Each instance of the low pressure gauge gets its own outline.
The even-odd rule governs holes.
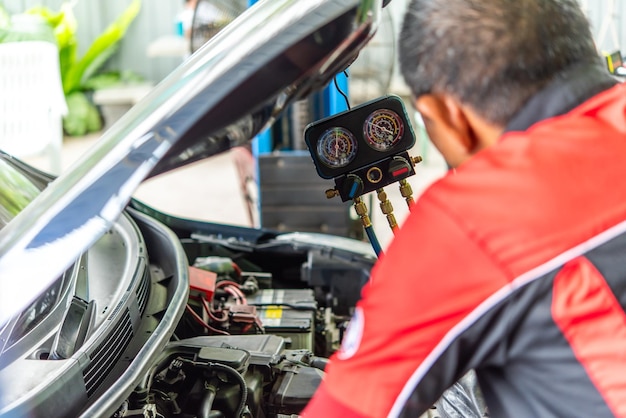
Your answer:
[[[363,127],[364,135],[369,146],[378,151],[384,152],[392,148],[402,137],[404,130],[404,125],[401,119],[397,113],[389,109],[378,109],[370,114],[365,121]]]
[[[321,162],[331,168],[338,168],[346,166],[355,158],[357,149],[357,143],[353,134],[347,129],[340,127],[333,127],[323,132],[317,143],[317,153]]]

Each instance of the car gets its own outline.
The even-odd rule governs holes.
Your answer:
[[[288,110],[290,105],[323,89],[352,63],[376,31],[381,10],[390,0],[263,0],[250,8],[211,39],[104,133],[96,145],[71,167],[56,178],[0,150],[0,417],[290,417],[301,413],[320,383],[330,355],[338,350],[356,304],[381,249],[370,229],[365,228],[372,245],[355,239],[309,232],[286,232],[206,222],[171,216],[132,197],[142,181],[240,146],[248,146],[253,138]],[[407,152],[415,140],[403,105],[398,97],[386,96],[308,125],[304,135],[312,157],[311,170],[336,183],[330,195],[356,201],[361,195],[413,175],[416,162]],[[427,416],[485,416],[476,380],[470,372],[442,396]],[[348,132],[364,129],[360,140]]]
[[[203,222],[166,215],[131,197],[143,180],[248,143],[257,133],[272,123],[291,103],[321,89],[350,64],[375,32],[382,6],[382,0],[272,0],[251,7],[195,53],[111,127],[82,159],[56,178],[4,153],[0,153],[0,388],[0,415],[9,417],[132,416],[216,417],[221,416],[282,417],[300,413],[321,380],[328,356],[335,351],[376,258],[371,246],[361,241],[314,233],[287,233]]]

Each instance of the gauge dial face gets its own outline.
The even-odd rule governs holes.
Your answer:
[[[387,109],[380,109],[371,113],[365,121],[363,128],[365,137],[368,144],[374,149],[378,151],[386,151],[393,147],[400,139],[404,132],[404,124],[398,114],[391,110]]]
[[[337,168],[344,167],[352,161],[356,155],[357,147],[357,143],[353,134],[347,129],[340,127],[333,127],[325,131],[320,138],[317,144],[317,153],[322,163],[331,168]]]

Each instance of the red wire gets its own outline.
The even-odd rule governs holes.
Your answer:
[[[243,304],[247,304],[247,300],[244,293],[238,288],[235,288],[236,291],[241,299],[242,303]]]
[[[220,280],[222,281],[218,281],[215,286],[217,288],[229,285],[237,287],[239,287],[239,284],[236,282],[229,280]]]
[[[247,304],[247,301],[244,294],[243,293],[240,289],[240,285],[236,282],[227,280],[222,280],[224,281],[220,281],[216,284],[216,288],[225,287],[226,287],[225,290],[228,290],[230,286],[231,287],[235,289],[233,290],[238,294],[234,297],[236,298],[239,297],[241,301],[242,304]],[[234,293],[230,292],[228,292],[232,294]]]
[[[239,286],[238,286],[234,288],[235,290],[239,295],[241,299],[243,304],[247,304],[247,301],[245,295],[241,290]]]
[[[236,272],[239,277],[242,275],[242,271],[240,267],[233,261],[232,264],[232,266]]]
[[[212,310],[208,303],[206,299],[202,297],[201,300],[203,307],[205,311],[209,316],[212,319],[217,322],[226,322],[228,318],[227,314],[225,313],[224,312],[222,318],[218,318]]]
[[[234,298],[236,302],[236,304],[243,304],[240,296],[232,286],[228,286],[224,288],[224,291],[231,294]]]
[[[196,321],[197,322],[202,326],[207,329],[216,333],[222,334],[225,335],[230,335],[228,332],[221,330],[215,328],[206,323],[189,305],[186,305],[186,309]]]

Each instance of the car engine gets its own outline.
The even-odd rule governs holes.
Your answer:
[[[301,241],[301,234],[290,234],[258,244],[245,240],[229,238],[208,234],[180,240],[189,258],[189,299],[183,315],[171,339],[147,375],[115,413],[116,417],[287,417],[299,414],[309,401],[321,381],[328,358],[338,347],[363,284],[367,282],[374,257],[325,245],[314,245]]]

